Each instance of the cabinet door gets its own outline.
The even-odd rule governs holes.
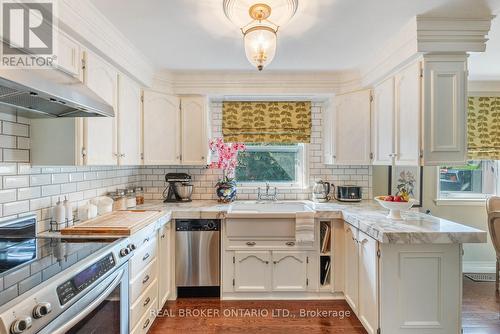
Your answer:
[[[58,40],[57,61],[57,65],[58,69],[80,80],[82,79],[82,57],[80,44],[62,32],[58,32]]]
[[[334,164],[334,135],[335,131],[334,130],[335,102],[335,98],[331,98],[324,104],[324,108],[322,111],[322,130],[323,152],[323,164]]]
[[[86,153],[86,165],[117,165],[117,159],[116,122],[116,117],[95,117],[93,118],[85,118],[84,123],[84,138]],[[116,105],[117,95],[117,80],[118,74],[116,70],[96,55],[91,52],[86,52],[86,68],[84,76],[84,81],[87,86],[109,104],[117,111]]]
[[[158,273],[159,285],[159,297],[158,295],[159,308],[161,309],[169,297],[170,293],[172,269],[172,263],[171,258],[172,254],[171,249],[171,222],[160,229],[158,233],[159,251],[158,257],[159,259],[158,267],[159,269]]]
[[[307,258],[306,253],[302,252],[278,251],[273,251],[272,256],[273,263],[272,282],[272,287],[273,291],[306,291],[307,287]]]
[[[466,159],[466,118],[467,112],[466,108],[467,90],[467,62],[466,58],[457,57],[455,61],[438,58],[426,57],[424,64],[424,79],[423,146],[423,161],[425,165],[446,165],[463,164]]]
[[[359,232],[359,296],[358,317],[369,334],[376,334],[379,324],[378,308],[379,306],[379,295],[378,254],[378,245],[377,241],[362,232]]]
[[[391,77],[379,85],[374,88],[373,94],[374,98],[373,102],[372,125],[373,164],[378,165],[392,165],[394,153],[394,78]]]
[[[370,155],[371,151],[370,144],[370,90],[365,90],[342,95],[336,96],[335,115],[333,129],[335,133],[334,138],[334,163],[341,165],[369,165],[371,162]]]
[[[181,134],[182,138],[181,142],[182,150],[182,156],[181,160],[183,165],[207,165],[208,149],[208,132],[206,98],[202,96],[181,97],[181,119],[182,127]]]
[[[150,91],[144,91],[143,116],[143,143],[144,165],[177,165],[181,163],[180,156],[181,152],[180,147],[180,113],[179,109],[180,101],[178,97]]]
[[[357,241],[357,229],[356,229],[345,223],[344,230],[344,243],[345,249],[344,253],[345,257],[344,262],[345,267],[344,288],[344,293],[346,300],[351,307],[354,313],[358,315],[358,263],[359,257],[358,253],[359,249]]]
[[[141,144],[141,130],[142,126],[141,121],[141,87],[132,80],[124,75],[120,75],[118,84],[119,88],[117,122],[118,120],[118,152],[120,165],[139,165],[142,163],[141,156],[142,145]]]
[[[404,69],[395,76],[395,94],[396,98],[395,141],[396,157],[395,161],[396,165],[410,166],[411,165],[419,165],[420,161],[420,140],[421,128],[420,124],[421,118],[421,91],[420,62],[417,62]]]
[[[269,251],[235,251],[234,281],[234,292],[267,292],[271,291],[271,256]]]

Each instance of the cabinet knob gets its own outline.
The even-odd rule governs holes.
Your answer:
[[[285,245],[288,246],[294,246],[295,244],[295,242],[291,242],[293,241],[289,242],[286,242]]]
[[[203,156],[202,155],[201,160],[204,160],[206,158]]]
[[[255,246],[256,244],[256,242],[252,242],[250,241],[245,243],[247,244],[245,245],[250,246]]]

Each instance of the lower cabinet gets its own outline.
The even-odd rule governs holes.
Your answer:
[[[344,260],[345,268],[344,275],[345,273],[344,282],[344,293],[346,300],[356,315],[358,312],[358,283],[359,277],[358,273],[359,251],[357,242],[358,234],[358,230],[345,223],[344,230],[344,243],[345,249],[344,254],[345,258]]]
[[[233,275],[233,279],[232,283],[234,292],[288,292],[307,291],[309,284],[309,277],[313,269],[308,267],[310,255],[309,252],[299,251],[263,251],[235,251],[232,260],[233,265],[232,269]]]
[[[159,274],[158,281],[159,279],[158,298],[158,306],[160,310],[163,307],[168,298],[170,297],[172,280],[171,278],[172,268],[172,258],[171,260],[172,253],[171,248],[172,244],[171,239],[171,224],[167,224],[158,230],[158,247],[159,251],[158,256],[158,269]]]

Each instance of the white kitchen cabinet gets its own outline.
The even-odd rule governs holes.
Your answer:
[[[83,80],[82,75],[82,52],[80,44],[70,37],[63,32],[59,31],[57,34],[58,41],[57,54],[57,58],[56,60],[58,69],[76,78],[81,81]]]
[[[373,165],[392,165],[394,157],[394,78],[391,77],[374,88],[373,93],[372,133],[373,161]]]
[[[365,90],[336,96],[332,128],[333,134],[333,163],[340,165],[369,165],[371,161],[370,157],[371,153],[370,136],[370,90]]]
[[[456,56],[456,58],[433,56],[425,56],[423,64],[424,75],[423,130],[423,165],[444,165],[463,164],[466,159],[466,152],[467,79],[467,56]]]
[[[235,251],[234,256],[234,291],[239,292],[267,292],[271,291],[271,253],[268,251]]]
[[[306,252],[274,251],[272,253],[273,268],[272,279],[272,287],[273,291],[307,291],[307,271],[308,273]]]
[[[177,165],[181,163],[181,139],[180,137],[181,125],[179,108],[180,104],[180,99],[176,96],[168,95],[150,91],[143,91],[143,152],[145,165]]]
[[[84,119],[84,132],[85,164],[90,165],[116,165],[118,161],[116,127],[116,117],[93,117]],[[92,52],[86,50],[85,55],[86,64],[84,76],[84,84],[93,91],[109,104],[114,107],[116,114],[117,108],[117,88],[118,72],[114,68]]]
[[[141,108],[141,87],[127,76],[120,74],[118,82],[118,106],[117,110],[118,138],[118,160],[120,165],[140,165],[142,162],[141,155],[142,151],[141,138],[142,125]]]
[[[358,317],[369,334],[376,334],[379,327],[379,315],[378,311],[379,299],[379,295],[378,250],[378,242],[359,230],[358,240],[359,248],[359,274],[358,283],[359,287],[358,306]]]
[[[181,121],[182,125],[181,132],[181,146],[182,148],[181,161],[183,165],[208,165],[208,123],[208,118],[206,98],[203,96],[186,96],[181,98]]]
[[[420,74],[421,62],[415,62],[395,75],[395,81],[395,154],[395,164],[404,166],[419,165],[420,155],[421,114],[421,78]]]
[[[159,252],[158,256],[159,262],[159,272],[158,276],[159,284],[158,296],[159,310],[163,307],[165,303],[170,296],[171,291],[170,291],[172,282],[171,278],[173,273],[172,262],[172,253],[171,248],[172,244],[171,240],[171,222],[158,230],[158,244]]]
[[[345,268],[344,277],[344,295],[346,300],[355,314],[358,315],[358,306],[359,296],[358,292],[359,276],[359,249],[357,239],[358,241],[358,230],[345,223],[344,230],[344,264]]]

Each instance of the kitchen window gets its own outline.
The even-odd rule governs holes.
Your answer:
[[[303,188],[305,177],[305,144],[293,144],[289,145],[275,144],[256,144],[248,143],[246,151],[239,153],[238,160],[239,163],[236,169],[236,179],[239,184],[243,186],[254,187],[263,186],[267,181],[274,186]]]
[[[466,165],[460,166],[444,166],[438,167],[438,200],[451,200],[478,201],[482,202],[487,197],[498,193],[499,184],[498,179],[498,173],[500,165],[500,161],[484,160],[476,160],[472,161],[468,161]]]

